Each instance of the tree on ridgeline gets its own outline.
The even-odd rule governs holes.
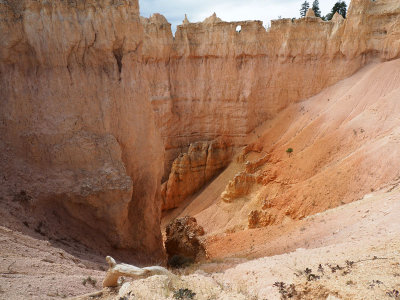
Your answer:
[[[337,12],[344,17],[342,18],[346,18],[347,10],[347,5],[345,1],[337,1],[333,7],[330,13],[327,14],[325,18],[327,20],[331,20],[336,12]]]
[[[310,6],[309,2],[307,0],[301,5],[300,14],[301,18],[304,18],[305,17],[308,10]]]
[[[314,0],[312,6],[312,8],[314,12],[316,17],[321,17],[321,12],[319,6],[319,0]]]

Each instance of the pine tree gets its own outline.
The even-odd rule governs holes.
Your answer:
[[[308,1],[307,0],[301,5],[300,14],[300,15],[302,18],[305,17],[308,10],[310,6]]]
[[[338,6],[336,11],[344,17],[342,18],[346,18],[347,10],[347,5],[345,1],[339,1],[336,3]]]
[[[336,12],[337,12],[345,18],[346,18],[347,10],[347,5],[345,1],[337,1],[333,7],[331,11],[331,13],[327,14],[326,18],[327,20],[331,20]]]
[[[319,0],[314,0],[312,6],[312,8],[314,12],[316,17],[321,17],[321,12],[319,6]]]

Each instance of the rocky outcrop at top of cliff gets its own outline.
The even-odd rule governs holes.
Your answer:
[[[327,22],[315,17],[308,17],[301,19],[285,19],[272,21],[271,27],[267,31],[260,21],[236,22],[224,22],[214,16],[201,23],[188,23],[188,19],[178,27],[173,39],[169,25],[165,19],[156,14],[145,23],[144,57],[146,76],[150,84],[150,97],[156,116],[156,121],[164,140],[166,149],[165,181],[174,159],[181,153],[181,148],[200,140],[211,140],[218,136],[230,137],[239,145],[244,136],[262,122],[272,117],[290,103],[308,98],[340,80],[347,77],[364,65],[374,59],[390,60],[400,56],[399,21],[400,9],[398,1],[392,0],[377,1],[363,0],[352,0],[347,19],[337,18]],[[241,32],[236,31],[237,25],[241,25]]]
[[[162,255],[161,233],[159,228],[160,212],[159,196],[163,154],[163,146],[155,128],[153,114],[149,101],[147,82],[142,79],[143,66],[141,62],[143,34],[137,0],[56,1],[7,1],[0,1],[0,167],[2,171],[0,186],[1,197],[8,199],[22,190],[32,198],[30,205],[31,215],[38,211],[43,212],[48,220],[57,216],[54,225],[61,221],[66,229],[75,224],[80,224],[81,232],[76,232],[75,239],[83,240],[103,236],[115,247],[134,249],[134,254],[153,253],[158,260]],[[102,247],[97,239],[96,248]]]
[[[346,20],[337,15],[329,23],[312,16],[300,19],[284,19],[272,21],[271,28],[266,30],[261,21],[224,22],[214,15],[200,23],[190,23],[187,18],[178,28],[173,39],[169,23],[161,15],[155,15],[143,22],[145,34],[143,57],[145,76],[149,82],[150,98],[156,117],[156,122],[165,143],[166,155],[163,181],[167,181],[174,160],[194,142],[212,140],[217,137],[230,138],[234,146],[243,144],[243,138],[263,121],[270,119],[291,103],[305,99],[316,94],[325,88],[349,76],[366,64],[376,59],[389,60],[400,57],[400,3],[395,0],[352,0]],[[235,30],[240,25],[241,31]]]

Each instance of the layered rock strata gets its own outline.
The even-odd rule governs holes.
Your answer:
[[[249,136],[249,144],[235,164],[241,164],[241,168],[230,165],[220,177],[226,181],[219,181],[217,188],[213,183],[212,189],[206,189],[194,199],[181,214],[193,214],[209,235],[246,229],[280,224],[303,219],[330,209],[341,211],[337,207],[360,199],[370,197],[369,193],[379,190],[383,193],[392,190],[398,183],[400,176],[399,146],[400,138],[399,122],[400,70],[400,58],[389,62],[374,63],[364,68],[352,76],[326,89],[317,95],[305,101],[291,105],[272,120],[268,121],[257,129],[255,133]],[[201,211],[195,209],[210,198],[215,200]],[[236,173],[227,171],[237,169]],[[220,192],[223,185],[225,190]]]
[[[276,20],[267,31],[259,21],[225,23],[214,15],[201,23],[184,22],[177,30],[174,39],[166,18],[157,14],[148,19],[140,18],[137,0],[84,0],[26,1],[8,0],[0,2],[0,136],[1,198],[7,199],[26,194],[33,208],[41,207],[46,211],[71,223],[79,221],[94,232],[100,232],[115,247],[134,249],[137,254],[150,252],[161,257],[161,237],[159,226],[161,203],[158,196],[163,162],[165,166],[163,181],[169,181],[173,161],[182,153],[187,152],[192,142],[230,139],[232,146],[243,145],[245,136],[265,120],[272,118],[291,103],[302,100],[319,92],[326,87],[352,74],[367,63],[377,59],[390,60],[400,56],[400,5],[397,0],[353,0],[346,21],[337,16],[328,23],[314,17]],[[195,161],[178,170],[188,169],[181,180],[196,187],[186,189],[178,201],[195,191],[205,181],[192,182],[190,173],[199,171]],[[176,199],[174,190],[181,189],[181,184],[173,183],[177,188],[168,188],[172,199]],[[160,131],[164,143],[163,147],[156,128]],[[163,148],[167,155],[163,161]],[[178,161],[177,166],[187,163]]]
[[[221,172],[231,161],[234,150],[229,142],[219,140],[210,142],[197,142],[191,144],[187,153],[182,153],[174,162],[167,182],[162,185],[162,194],[163,204],[162,209],[165,210],[178,207],[181,201],[201,188],[217,174]]]
[[[266,30],[261,21],[231,22],[223,22],[214,15],[200,23],[191,23],[186,19],[178,28],[173,39],[169,25],[163,17],[156,15],[143,22],[146,36],[144,42],[145,54],[145,68],[150,87],[150,95],[157,122],[166,147],[166,154],[164,180],[166,181],[174,159],[181,153],[187,151],[188,145],[193,142],[213,139],[220,136],[231,138],[235,145],[242,145],[244,136],[265,120],[270,119],[289,104],[309,97],[316,94],[325,88],[352,74],[366,64],[376,59],[389,60],[400,57],[399,27],[400,4],[395,0],[372,1],[368,0],[353,0],[350,6],[347,20],[338,15],[327,23],[309,14],[305,19],[285,19],[272,21],[271,28]],[[237,32],[236,27],[241,25],[241,30]]]
[[[31,197],[31,214],[37,207],[67,223],[64,228],[78,221],[84,230],[91,228],[93,235],[102,234],[113,247],[131,249],[145,260],[145,253],[152,253],[157,260],[162,256],[162,245],[160,227],[160,203],[159,196],[163,157],[162,143],[155,127],[152,109],[149,101],[147,81],[143,80],[142,45],[144,35],[139,16],[138,0],[94,1],[71,0],[73,1],[0,1],[0,168],[2,172],[0,183],[1,196],[6,199],[23,191]],[[79,240],[86,238],[78,233],[73,237]]]

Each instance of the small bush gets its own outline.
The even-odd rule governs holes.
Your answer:
[[[168,265],[173,268],[183,268],[188,266],[194,263],[194,259],[180,255],[173,255],[172,257],[168,259]]]
[[[320,279],[321,277],[317,275],[310,273],[312,274],[308,274],[307,277],[307,281],[315,281]]]
[[[293,151],[293,148],[289,148],[285,151],[289,154],[293,153],[294,149]]]
[[[194,297],[196,294],[191,290],[186,288],[184,289],[181,288],[181,289],[174,291],[174,293],[173,295],[174,299],[183,300],[190,299],[194,299]]]
[[[400,299],[400,292],[397,290],[393,289],[392,291],[389,291],[385,294],[388,296],[392,298],[395,298],[396,300]]]
[[[94,288],[96,286],[97,280],[92,278],[89,275],[88,277],[82,280],[82,283],[85,287],[87,283],[91,284]]]
[[[281,298],[284,299],[294,298],[298,293],[296,290],[295,285],[293,284],[287,285],[286,283],[282,282],[275,282],[273,285],[273,286],[278,287],[280,295],[281,293]]]

